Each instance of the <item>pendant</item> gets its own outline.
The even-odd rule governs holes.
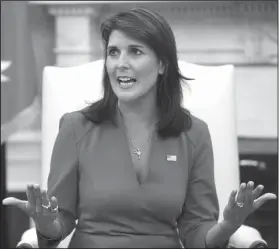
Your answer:
[[[141,152],[141,151],[137,149],[133,151],[135,152],[133,153],[137,154],[138,158],[138,160],[140,160]]]

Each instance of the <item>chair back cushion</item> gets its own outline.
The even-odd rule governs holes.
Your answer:
[[[216,66],[203,66],[180,61],[179,66],[182,73],[187,77],[196,79],[189,82],[190,89],[184,89],[184,98],[183,105],[190,110],[192,114],[205,121],[208,125],[211,136],[213,147],[215,167],[215,179],[220,206],[220,210],[223,210],[228,201],[231,191],[239,187],[239,172],[236,117],[235,89],[233,82],[233,76],[234,68],[232,65]],[[222,219],[222,211],[219,218]]]

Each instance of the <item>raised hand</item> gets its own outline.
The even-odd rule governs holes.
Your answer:
[[[242,225],[246,218],[253,212],[260,207],[265,203],[270,200],[276,199],[278,197],[272,193],[266,193],[260,196],[262,192],[264,187],[263,185],[258,185],[254,190],[254,182],[250,181],[246,184],[247,183],[241,183],[239,191],[235,190],[232,191],[227,205],[224,210],[223,215],[224,220],[229,221],[233,226],[238,226]]]
[[[34,220],[36,227],[41,234],[45,236],[50,238],[57,239],[61,236],[61,225],[58,219],[58,203],[56,198],[54,197],[49,198],[45,190],[41,190],[39,185],[28,184],[26,192],[27,197],[27,201],[20,200],[16,198],[12,197],[5,198],[2,202],[5,205],[11,205],[15,206],[19,208]]]

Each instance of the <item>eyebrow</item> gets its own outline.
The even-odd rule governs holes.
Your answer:
[[[144,48],[144,47],[140,45],[133,44],[128,46],[130,48],[136,48],[134,47],[139,48]],[[113,45],[111,45],[106,48],[108,49],[113,49],[117,48],[117,46]]]

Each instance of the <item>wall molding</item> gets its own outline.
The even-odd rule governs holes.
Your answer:
[[[39,129],[38,131],[34,130],[26,130],[24,131],[18,132],[10,136],[8,140],[8,143],[25,143],[26,141],[27,140],[31,142],[38,143],[42,142],[41,141],[41,132]]]
[[[64,54],[79,55],[92,53],[93,49],[90,47],[60,47],[58,48],[54,48],[53,51],[55,54]]]
[[[12,192],[23,191],[25,192],[27,183],[40,183],[41,175],[41,131],[21,131],[11,136],[7,142],[7,164],[8,166],[6,170],[7,178],[7,190]]]
[[[190,1],[186,2],[180,1],[163,2],[149,1],[136,1],[138,2],[130,1],[67,1],[27,1],[31,5],[37,5],[60,6],[71,6],[75,5],[80,6],[94,6],[110,5],[111,9],[120,8],[122,9],[129,8],[136,5],[149,6],[155,9],[159,12],[183,13],[194,14],[200,13],[202,14],[206,13],[215,14],[223,13],[224,14],[233,14],[243,13],[245,14],[272,13],[276,14],[278,11],[278,1],[224,1],[198,2]]]
[[[237,15],[241,14],[246,15],[253,15],[272,14],[277,15],[278,9],[277,1],[210,1],[206,2],[206,1],[201,2],[197,1],[182,1],[160,2],[153,1],[147,2],[143,1],[131,2],[121,2],[121,1],[116,4],[110,1],[106,1],[102,3],[98,2],[91,5],[107,5],[108,9],[112,10],[127,9],[137,6],[149,7],[161,13],[166,13],[182,15],[188,14],[185,17],[199,14],[204,15],[212,15],[216,16],[221,15],[226,15],[228,18],[232,15]],[[67,2],[64,3],[67,5]],[[90,3],[91,1],[86,3]]]
[[[253,138],[243,137],[239,137],[238,140],[239,154],[278,154],[278,140],[275,138],[269,138],[271,139],[265,138]]]
[[[267,53],[260,47],[263,46],[252,42],[248,45],[249,41],[246,41],[242,48],[232,48],[224,49],[220,48],[212,49],[211,48],[207,49],[206,48],[196,49],[178,48],[178,54],[180,58],[188,61],[194,63],[202,64],[207,65],[221,65],[225,64],[244,65],[268,65],[272,66],[277,65],[277,55],[274,50],[274,53]],[[258,46],[262,50],[259,52]]]
[[[168,11],[172,13],[191,14],[191,13],[196,14],[198,13],[203,14],[207,13],[210,14],[240,14],[238,13],[245,14],[272,13],[277,13],[277,2],[275,1],[222,1],[215,1],[217,2],[211,1],[213,2],[188,2],[182,3],[184,2],[176,3],[178,2],[171,3],[172,7],[168,9],[164,9],[164,11]]]
[[[53,15],[54,16],[81,16],[94,15],[96,14],[96,10],[92,7],[88,6],[79,6],[81,5],[74,6],[68,5],[70,6],[64,5],[62,6],[50,6],[48,9],[49,14]]]

